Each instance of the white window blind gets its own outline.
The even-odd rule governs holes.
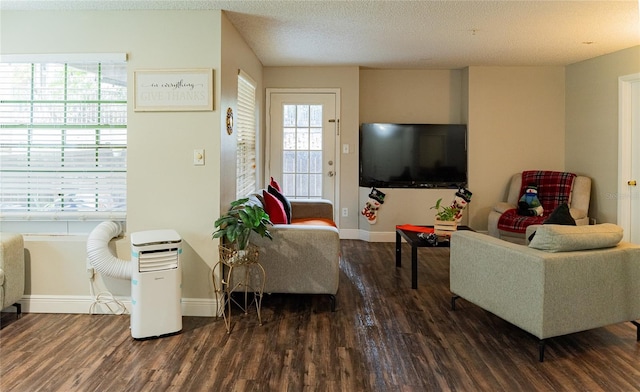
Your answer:
[[[0,214],[3,220],[81,220],[122,219],[126,216],[127,107],[127,79],[126,62],[100,63],[92,61],[79,63],[0,63]]]
[[[236,194],[237,198],[245,197],[256,190],[256,92],[255,82],[241,70],[238,77],[238,108],[235,122],[237,135],[237,175]]]

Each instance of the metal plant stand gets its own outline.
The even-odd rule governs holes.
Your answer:
[[[218,318],[222,312],[228,334],[231,330],[231,306],[233,302],[238,307],[247,315],[250,306],[255,303],[259,325],[262,325],[261,314],[261,304],[263,296],[266,274],[264,269],[258,261],[258,248],[250,244],[246,251],[240,251],[219,245],[220,261],[214,266],[212,275],[216,301],[216,314]],[[235,292],[244,293],[244,301],[238,301],[231,296]],[[220,267],[222,271],[220,287],[216,281],[215,272]]]

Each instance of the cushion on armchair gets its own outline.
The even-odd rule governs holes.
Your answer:
[[[544,210],[543,216],[523,216],[518,214],[516,209],[511,209],[504,212],[500,217],[498,223],[498,229],[510,232],[520,233],[524,233],[527,227],[534,224],[542,224],[555,209],[562,204],[571,202],[570,198],[574,180],[576,176],[574,173],[538,170],[536,171],[522,171],[522,183],[520,191],[520,196],[522,196],[528,184],[536,184],[538,188],[538,198]]]

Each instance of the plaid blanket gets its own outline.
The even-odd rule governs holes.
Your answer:
[[[549,171],[522,171],[522,183],[519,195],[519,198],[523,195],[526,188],[529,184],[536,184],[538,191],[538,198],[545,211],[542,216],[532,217],[518,215],[516,209],[509,210],[502,214],[498,223],[498,228],[501,230],[518,233],[524,233],[529,225],[543,223],[551,212],[564,203],[568,203],[574,180],[576,176],[574,173]]]

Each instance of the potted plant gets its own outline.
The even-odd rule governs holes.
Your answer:
[[[456,216],[460,209],[453,206],[444,206],[441,204],[442,198],[437,200],[435,205],[429,209],[435,209],[436,213],[434,225],[434,230],[436,234],[450,234],[451,231],[457,230],[457,223]]]
[[[222,238],[224,245],[221,245],[221,256],[222,258],[223,247],[232,251],[233,255],[238,255],[243,257],[246,253],[249,242],[249,238],[252,231],[257,233],[261,236],[273,239],[268,229],[268,225],[272,224],[268,215],[259,204],[248,203],[249,198],[242,198],[232,202],[229,211],[216,220],[214,224],[217,230],[213,232],[212,238]],[[228,246],[232,247],[233,249],[226,248]]]

